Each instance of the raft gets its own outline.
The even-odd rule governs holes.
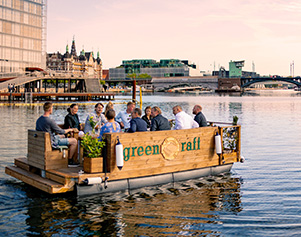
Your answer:
[[[92,167],[92,171],[84,172],[83,165],[89,160],[82,156],[82,152],[79,152],[80,167],[68,168],[68,150],[62,149],[54,150],[51,146],[49,133],[32,130],[28,130],[28,153],[26,157],[15,158],[14,165],[4,168],[7,174],[27,184],[50,194],[54,194],[70,192],[80,196],[120,191],[127,191],[144,187],[176,182],[230,172],[233,163],[242,161],[241,152],[241,125],[229,125],[219,126],[211,121],[210,126],[192,129],[128,133],[110,133],[103,135],[106,142],[103,155]],[[123,167],[116,167],[116,146],[118,138],[123,147],[122,153]],[[216,144],[216,134],[220,135],[220,144]],[[93,172],[93,166],[100,167],[100,171]],[[217,147],[221,148],[221,152],[216,153]]]

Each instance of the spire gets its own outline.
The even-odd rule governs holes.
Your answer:
[[[71,55],[76,56],[77,56],[75,42],[74,35],[73,38],[71,50]]]
[[[66,48],[66,53],[70,52],[69,51],[69,47],[67,43]]]
[[[98,50],[97,54],[97,58],[100,58],[100,54]]]
[[[83,48],[80,55],[85,56],[85,52]]]

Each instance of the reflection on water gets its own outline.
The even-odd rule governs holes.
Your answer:
[[[234,214],[241,211],[240,188],[241,184],[239,179],[231,177],[231,175],[224,176],[198,179],[172,185],[170,184],[157,187],[152,187],[136,190],[129,195],[124,193],[110,194],[101,197],[95,196],[77,199],[69,196],[57,198],[50,198],[40,193],[41,197],[33,197],[32,201],[27,204],[27,213],[28,217],[26,220],[30,232],[38,234],[55,235],[53,234],[72,235],[76,233],[83,235],[136,235],[140,236],[177,235],[187,234],[191,235],[200,234],[219,233],[218,229],[221,224],[219,214],[225,212]],[[31,197],[29,190],[26,194]]]

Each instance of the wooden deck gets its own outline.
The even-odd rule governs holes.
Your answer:
[[[0,101],[7,101],[12,102],[16,101],[21,102],[31,102],[29,103],[36,101],[81,101],[102,100],[113,100],[115,96],[115,93],[85,93],[87,92],[79,93],[53,93],[45,92],[47,93],[37,92],[27,92],[23,93],[15,92],[13,93],[4,92],[0,93]]]
[[[105,173],[81,174],[80,171],[83,170],[83,166],[71,168],[65,168],[54,170],[49,170],[45,171],[45,178],[41,177],[40,170],[35,170],[35,167],[30,166],[26,157],[16,158],[14,166],[9,166],[5,168],[5,173],[30,185],[37,188],[50,194],[55,194],[69,192],[74,190],[75,183],[81,183],[84,179],[92,177],[104,177]]]

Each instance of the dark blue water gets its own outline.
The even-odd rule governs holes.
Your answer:
[[[189,114],[196,103],[201,104],[208,120],[231,122],[233,116],[237,115],[242,126],[242,154],[247,159],[244,164],[238,163],[234,165],[231,173],[223,176],[209,177],[161,186],[144,188],[128,193],[117,193],[104,196],[94,196],[79,198],[68,195],[50,196],[26,185],[4,173],[5,166],[12,165],[15,157],[27,156],[27,129],[34,128],[36,120],[42,112],[42,106],[0,106],[0,121],[1,125],[0,136],[0,236],[70,236],[180,236],[298,236],[301,232],[301,120],[301,94],[294,92],[273,92],[251,92],[242,96],[207,95],[193,96],[178,96],[163,95],[145,96],[143,106],[156,105],[161,107],[165,116],[172,119],[172,107],[179,103]],[[55,107],[53,117],[58,123],[62,123],[66,113],[67,103]],[[83,122],[87,112],[92,111],[93,103],[80,106],[79,115]],[[118,111],[125,107],[118,99],[114,108]]]

